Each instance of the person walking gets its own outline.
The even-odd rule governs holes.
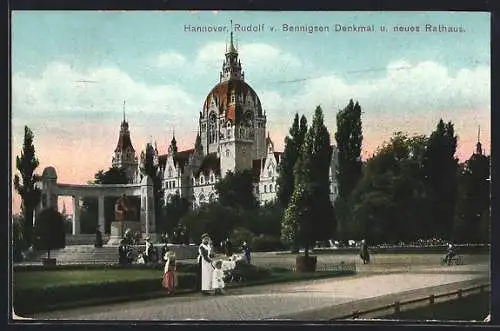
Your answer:
[[[363,264],[366,264],[370,262],[370,256],[368,251],[368,247],[364,238],[361,242],[360,251],[360,256],[363,261]]]
[[[170,250],[167,245],[165,254],[162,259],[165,261],[164,272],[162,284],[166,290],[168,295],[174,294],[175,290],[175,283],[176,261],[176,257],[174,252]]]
[[[251,262],[251,252],[250,248],[246,242],[243,242],[242,248],[245,256],[246,261],[249,265]]]
[[[200,278],[201,282],[200,287],[202,294],[209,294],[212,289],[212,283],[214,266],[212,264],[213,253],[209,244],[210,238],[208,234],[203,234],[201,238],[202,242],[199,247],[199,251],[198,262],[199,260]]]

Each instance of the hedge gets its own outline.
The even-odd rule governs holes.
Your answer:
[[[14,265],[12,269],[16,272],[33,271],[60,270],[92,270],[115,269],[144,269],[163,270],[163,265],[159,264],[137,264],[121,265],[116,263],[106,264],[98,264],[94,263],[92,264],[76,264],[54,265]],[[176,266],[179,272],[194,273],[196,268],[196,264],[191,263],[187,263],[177,262]]]
[[[148,279],[126,280],[93,282],[77,284],[50,284],[40,287],[23,288],[22,286],[14,284],[13,301],[15,311],[20,314],[27,314],[42,310],[48,306],[92,299],[102,298],[104,293],[106,297],[131,296],[161,290],[161,274],[159,278]],[[177,289],[190,289],[195,288],[196,282],[196,275],[188,273],[177,273],[178,280]]]

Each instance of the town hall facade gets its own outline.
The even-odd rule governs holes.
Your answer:
[[[238,52],[233,43],[233,34],[226,50],[225,57],[219,77],[219,82],[208,94],[204,101],[199,115],[198,132],[192,149],[178,151],[174,135],[166,154],[160,154],[154,145],[155,155],[154,160],[160,172],[166,203],[176,194],[189,200],[193,208],[217,200],[215,184],[223,178],[228,171],[234,172],[252,169],[254,176],[254,193],[260,204],[272,202],[276,197],[278,169],[282,153],[275,150],[274,145],[266,131],[267,118],[257,94],[245,81],[241,63],[238,57]],[[132,145],[127,121],[124,116],[121,126],[119,140],[113,155],[112,166],[124,168],[131,183],[140,182],[145,154],[143,150],[139,161]],[[338,191],[335,174],[337,170],[337,148],[331,145],[330,186],[330,200],[334,201]]]

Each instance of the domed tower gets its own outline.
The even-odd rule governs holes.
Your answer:
[[[125,101],[124,103],[123,116],[123,120],[120,127],[119,139],[112,158],[112,167],[122,168],[125,170],[129,183],[133,183],[135,179],[136,171],[138,164],[138,159],[136,155],[135,150],[131,142],[129,127],[128,123],[125,116]]]
[[[219,77],[219,83],[210,91],[205,100],[199,121],[199,128],[204,154],[217,153],[221,159],[221,174],[224,175],[227,170],[236,170],[251,169],[253,160],[265,157],[266,153],[265,135],[266,129],[266,117],[263,113],[261,103],[256,93],[244,80],[244,73],[238,56],[238,52],[233,43],[233,33],[231,32],[229,46],[226,50],[225,57]]]

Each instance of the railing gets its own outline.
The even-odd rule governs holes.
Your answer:
[[[432,294],[428,296],[420,298],[402,301],[396,301],[391,304],[380,306],[366,310],[360,311],[354,311],[350,314],[337,317],[331,320],[336,320],[357,319],[364,315],[367,315],[387,311],[391,311],[395,314],[399,314],[402,310],[402,307],[407,306],[419,304],[426,304],[431,305],[435,304],[437,299],[448,298],[449,301],[455,297],[459,299],[463,297],[467,294],[469,295],[474,292],[483,293],[490,293],[490,283],[477,286],[464,289],[459,289],[455,291],[439,294],[438,295]],[[387,315],[391,315],[388,312]]]

